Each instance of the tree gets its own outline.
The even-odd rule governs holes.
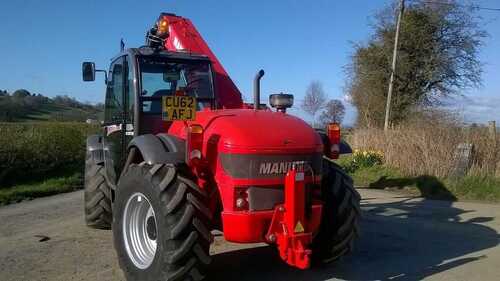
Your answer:
[[[397,69],[395,78],[390,120],[394,124],[404,120],[415,110],[424,107],[439,105],[443,98],[459,94],[461,90],[480,86],[482,66],[478,56],[483,40],[487,35],[481,28],[474,9],[459,4],[454,0],[447,1],[448,4],[439,4],[415,0],[406,9],[401,24]],[[346,89],[358,111],[357,125],[379,127],[383,125],[388,84],[391,71],[390,63],[393,49],[396,17],[393,5],[376,14],[373,37],[365,44],[354,45],[355,50],[347,69],[348,80]]]
[[[329,101],[326,105],[319,118],[320,124],[324,127],[329,123],[342,123],[343,119],[345,115],[345,107],[341,101],[337,99],[334,99]]]
[[[316,119],[316,115],[323,107],[326,101],[326,95],[323,89],[322,83],[318,81],[312,81],[309,85],[306,90],[305,96],[301,104],[301,108],[312,117],[312,125],[314,126]]]
[[[16,90],[12,95],[13,98],[18,99],[23,99],[28,96],[31,96],[30,92],[24,89],[18,89],[20,90]]]

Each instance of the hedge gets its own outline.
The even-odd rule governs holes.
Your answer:
[[[0,187],[5,187],[22,182],[26,182],[31,179],[48,177],[51,174],[56,174],[63,170],[74,169],[83,169],[85,153],[85,140],[87,135],[95,133],[100,129],[96,126],[80,123],[67,123],[45,122],[43,123],[0,123]]]

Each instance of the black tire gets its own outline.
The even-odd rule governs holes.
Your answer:
[[[213,238],[209,230],[211,218],[211,213],[205,202],[207,198],[206,194],[187,175],[181,168],[168,164],[157,164],[153,166],[142,163],[138,164],[131,164],[118,183],[114,205],[113,229],[114,245],[117,253],[120,266],[128,280],[200,280],[204,279],[207,267],[211,261],[209,253],[209,248]],[[144,195],[154,212],[155,224],[154,238],[156,245],[152,260],[148,266],[142,269],[134,264],[127,251],[124,235],[124,214],[127,203],[137,193]]]
[[[111,189],[106,179],[104,164],[95,164],[90,153],[87,152],[85,167],[84,192],[84,202],[85,220],[88,227],[99,229],[110,229],[112,221],[112,201]]]
[[[359,232],[358,227],[358,221],[361,215],[360,206],[360,194],[354,189],[352,179],[344,172],[340,166],[328,159],[323,159],[323,177],[321,189],[322,197],[324,204],[321,224],[320,229],[313,241],[313,258],[316,263],[327,263],[332,262],[349,253],[353,248],[353,243]]]

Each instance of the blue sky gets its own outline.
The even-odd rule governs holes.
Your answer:
[[[252,80],[256,71],[261,68],[267,70],[261,86],[264,95],[281,91],[294,94],[297,106],[291,112],[307,118],[298,108],[298,103],[312,79],[322,81],[330,98],[343,98],[344,76],[343,68],[348,62],[352,49],[352,43],[366,40],[370,33],[369,18],[377,10],[387,4],[391,0],[311,1],[190,1],[186,0],[140,1],[121,0],[117,1],[5,0],[0,2],[0,89],[11,91],[20,88],[50,96],[65,94],[75,97],[80,100],[93,102],[104,101],[104,84],[101,79],[93,83],[81,82],[81,61],[93,60],[99,68],[107,68],[111,57],[118,53],[120,37],[129,47],[143,45],[145,31],[162,11],[175,13],[191,19],[247,99],[251,98]],[[492,119],[500,120],[500,51],[500,12],[481,11],[485,29],[491,34],[480,56],[485,63],[483,87],[466,93],[466,98],[456,100],[456,108],[464,113],[466,120],[482,122]],[[475,0],[480,6],[500,8],[500,0]],[[355,116],[353,108],[349,106],[346,122],[351,123]]]

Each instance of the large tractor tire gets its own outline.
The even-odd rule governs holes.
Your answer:
[[[138,164],[133,164],[129,167],[118,183],[113,212],[113,230],[114,244],[118,257],[120,266],[124,272],[127,280],[202,280],[206,272],[206,268],[211,261],[209,253],[209,248],[212,238],[209,228],[212,214],[206,204],[206,194],[178,167],[168,164],[148,165],[144,163]]]
[[[103,164],[96,164],[93,160],[90,153],[87,152],[85,167],[84,190],[84,202],[85,220],[88,227],[100,229],[110,229],[112,220],[112,201],[111,188],[106,179],[105,172],[105,168]]]
[[[358,234],[358,220],[361,214],[360,207],[360,194],[354,189],[352,179],[344,172],[340,166],[328,159],[323,159],[323,177],[321,189],[322,197],[324,204],[321,224],[320,229],[313,241],[313,258],[316,263],[327,263],[332,262],[349,253],[353,248],[353,243]]]

